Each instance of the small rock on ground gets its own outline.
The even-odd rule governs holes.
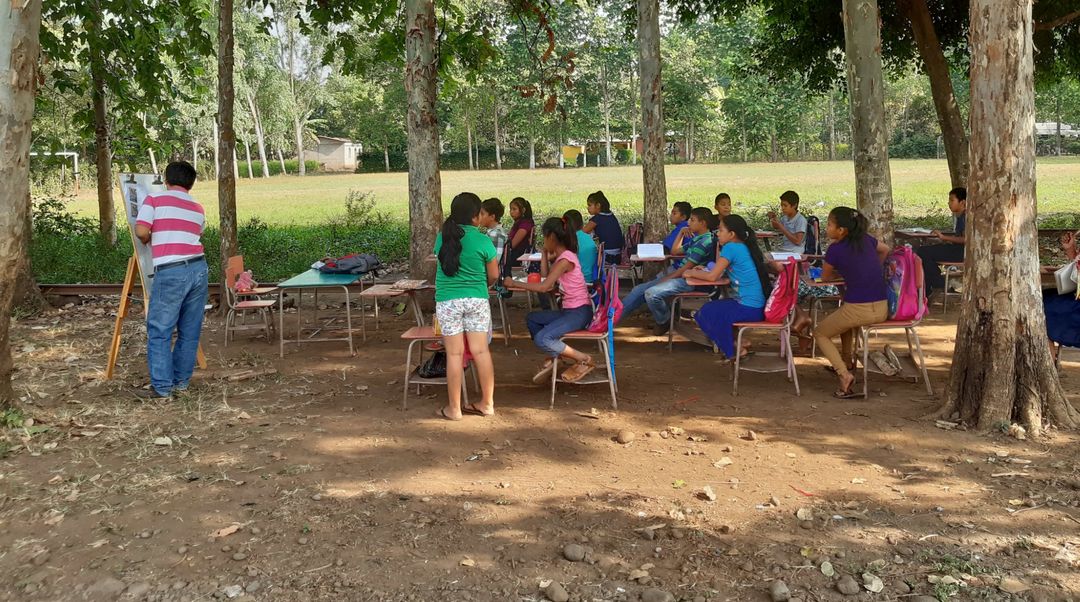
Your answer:
[[[842,593],[850,596],[859,594],[861,590],[860,586],[851,575],[845,575],[837,584],[837,589]]]
[[[636,436],[634,432],[627,430],[623,430],[618,433],[617,438],[618,443],[623,444],[627,444],[635,440]]]
[[[790,600],[790,591],[787,585],[782,581],[777,579],[772,582],[770,586],[770,595],[773,601],[774,602],[786,602]]]
[[[567,602],[569,599],[569,595],[561,584],[557,582],[552,582],[545,590],[545,594],[551,602]]]
[[[109,599],[117,597],[124,590],[126,586],[123,582],[113,578],[105,578],[95,583],[86,589],[85,597],[89,599]]]
[[[257,581],[252,581],[254,582],[249,583],[245,589],[246,593],[254,593],[260,588],[261,584]]]
[[[650,588],[643,591],[641,595],[641,602],[675,602],[675,598],[670,593],[654,588]]]
[[[125,593],[129,597],[136,600],[140,600],[149,593],[151,589],[151,584],[144,582],[137,582],[128,586]]]
[[[563,555],[568,561],[577,562],[583,560],[586,553],[585,548],[577,544],[569,544],[563,548]]]

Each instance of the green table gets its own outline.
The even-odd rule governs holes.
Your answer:
[[[286,289],[297,289],[297,344],[309,342],[349,341],[350,356],[355,355],[352,336],[351,311],[348,287],[363,278],[367,274],[324,274],[313,268],[279,284],[279,325],[280,357],[284,357],[284,294]],[[337,318],[330,318],[323,326],[318,326],[318,293],[320,288],[340,288],[344,291],[346,300],[346,326],[347,336],[340,338],[324,338],[312,340],[321,330],[339,330],[343,328],[330,326]],[[302,296],[305,289],[314,290],[314,327],[304,327],[302,320]],[[305,341],[302,337],[304,330],[314,330]],[[362,326],[363,338],[366,342],[366,329]],[[361,293],[363,288],[361,283]]]

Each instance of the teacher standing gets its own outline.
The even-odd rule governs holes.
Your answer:
[[[196,362],[208,288],[208,271],[201,239],[205,226],[204,209],[189,193],[196,181],[196,169],[187,161],[171,162],[165,170],[166,191],[147,196],[140,208],[134,234],[152,249],[154,273],[147,315],[147,357],[152,389],[135,391],[136,398],[161,400],[169,398],[173,392],[187,389]],[[177,340],[173,346],[174,331]]]

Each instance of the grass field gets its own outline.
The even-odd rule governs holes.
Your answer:
[[[821,216],[834,205],[855,205],[853,168],[850,161],[833,162],[672,165],[666,169],[669,202],[686,201],[696,206],[712,206],[712,200],[718,192],[729,192],[736,203],[736,212],[756,213],[753,208],[776,205],[779,194],[788,189],[797,190],[803,199],[804,209]],[[640,165],[627,167],[489,171],[444,171],[441,178],[445,206],[460,191],[472,191],[484,198],[497,196],[507,203],[516,195],[529,199],[538,215],[552,215],[572,208],[585,209],[585,196],[596,190],[604,190],[618,215],[636,216],[641,214],[642,181]],[[319,224],[342,213],[345,199],[350,189],[375,193],[379,208],[396,219],[407,220],[407,175],[403,173],[385,174],[317,174],[306,177],[280,176],[269,179],[241,180],[237,184],[238,210],[241,223],[254,216],[269,224]],[[895,207],[899,221],[913,222],[923,218],[944,217],[950,181],[945,160],[893,160],[891,164]],[[1080,157],[1042,158],[1038,161],[1039,214],[1075,213],[1080,184]],[[200,182],[192,193],[205,206],[209,223],[217,222],[216,183]],[[96,215],[96,199],[93,188],[87,188],[70,206],[82,215]],[[823,201],[822,209],[812,208]]]

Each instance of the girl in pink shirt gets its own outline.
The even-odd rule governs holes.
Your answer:
[[[542,225],[543,247],[541,266],[541,283],[518,282],[508,277],[503,281],[507,287],[515,287],[543,294],[548,293],[558,285],[563,295],[562,310],[538,310],[527,315],[527,325],[536,345],[549,355],[549,359],[541,366],[532,380],[539,384],[550,378],[558,357],[563,356],[573,361],[574,365],[563,373],[562,378],[568,382],[576,382],[595,369],[596,365],[592,357],[567,345],[559,339],[569,333],[587,328],[592,319],[593,310],[577,255],[577,240],[575,232],[567,227],[565,219],[554,217],[549,219]]]

